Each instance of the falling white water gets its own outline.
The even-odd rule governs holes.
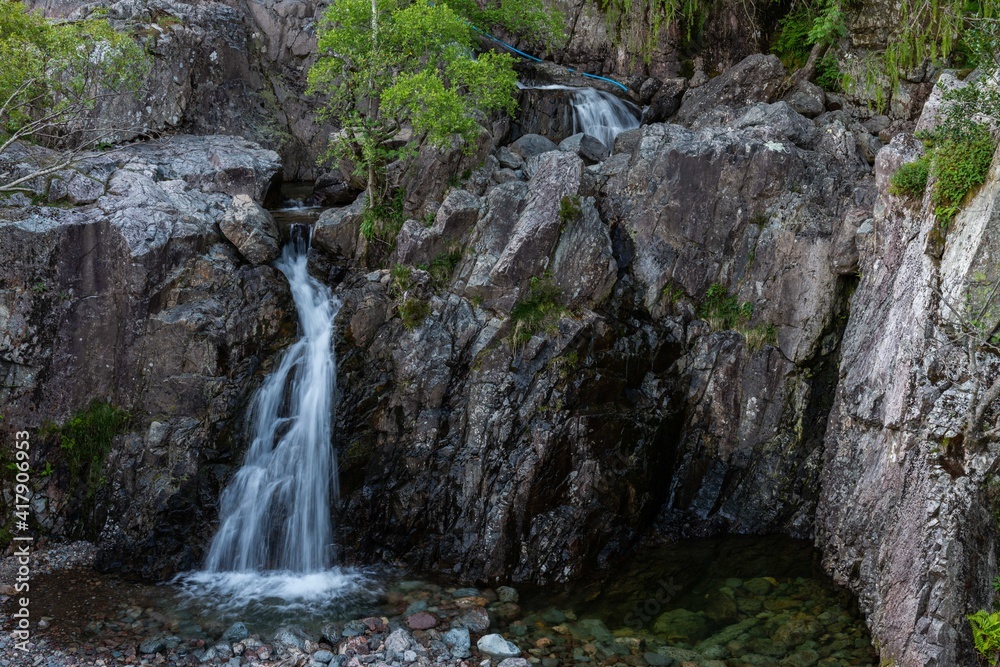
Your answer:
[[[529,87],[541,90],[561,90],[572,91],[573,133],[583,132],[600,140],[609,150],[613,150],[614,140],[620,133],[639,126],[639,119],[633,109],[615,95],[590,87],[578,88],[559,85]]]
[[[330,503],[338,494],[336,457],[331,444],[331,409],[337,366],[332,346],[333,320],[340,306],[327,287],[310,276],[307,270],[308,242],[293,228],[292,239],[275,265],[288,279],[299,318],[299,339],[285,351],[277,368],[269,375],[254,398],[249,417],[251,443],[242,466],[220,497],[220,527],[213,540],[205,563],[208,573],[274,570],[299,574],[320,572],[329,566],[332,543]]]

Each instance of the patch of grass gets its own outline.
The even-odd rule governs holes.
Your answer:
[[[707,322],[713,331],[729,330],[747,326],[753,313],[753,305],[749,302],[739,302],[735,295],[730,295],[724,285],[715,282],[708,289],[698,310],[698,316]]]
[[[429,273],[433,284],[436,289],[442,289],[448,286],[450,282],[452,274],[463,256],[461,248],[455,246],[444,252],[438,254],[429,265],[422,265],[419,267]]]
[[[86,408],[76,413],[60,426],[50,426],[45,430],[58,437],[60,449],[69,468],[72,485],[81,482],[85,484],[88,499],[92,498],[96,492],[104,483],[102,472],[104,461],[111,448],[114,437],[123,431],[129,425],[130,417],[127,412],[106,402],[94,401]]]
[[[755,352],[767,345],[774,347],[777,345],[777,330],[772,324],[760,324],[750,328],[738,328],[738,330],[745,338],[747,349],[751,352]]]
[[[397,295],[402,295],[414,287],[414,283],[412,273],[413,267],[402,264],[396,264],[390,271],[391,280],[390,285],[391,291]]]
[[[546,275],[541,278],[533,277],[530,282],[529,293],[511,311],[510,318],[512,326],[512,341],[515,347],[521,347],[529,341],[532,336],[544,330],[551,330],[565,311],[559,302],[562,292],[554,283],[550,275]]]
[[[931,161],[930,154],[925,154],[915,160],[901,165],[890,179],[890,193],[899,196],[911,198],[922,198],[929,178]]]
[[[578,220],[582,217],[582,211],[579,196],[563,196],[560,201],[560,218],[563,223],[569,223]]]
[[[750,218],[749,223],[757,227],[762,229],[767,225],[770,220],[770,216],[766,212],[760,211],[753,214]]]
[[[662,297],[671,308],[681,299],[685,297],[685,291],[672,280],[668,280],[661,292]]]
[[[425,300],[414,297],[406,297],[398,307],[398,311],[404,327],[408,330],[413,330],[420,326],[431,312],[430,304]]]

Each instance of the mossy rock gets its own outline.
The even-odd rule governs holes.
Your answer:
[[[703,614],[694,612],[684,609],[675,609],[658,616],[654,626],[654,632],[671,640],[694,644],[708,636],[709,632],[708,622]]]

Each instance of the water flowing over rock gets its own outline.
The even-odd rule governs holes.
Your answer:
[[[330,503],[338,495],[336,458],[331,443],[331,408],[337,368],[332,349],[333,322],[340,304],[332,298],[329,288],[309,276],[307,269],[308,239],[294,236],[276,265],[288,279],[299,316],[302,337],[284,353],[277,366],[258,391],[249,412],[251,442],[243,464],[226,489],[220,501],[220,526],[207,555],[206,568],[211,571],[279,569],[306,573],[327,568],[332,545]]]

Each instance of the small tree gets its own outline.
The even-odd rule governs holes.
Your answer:
[[[319,58],[309,73],[310,91],[329,96],[325,112],[343,128],[332,138],[330,157],[352,161],[361,177],[367,178],[368,209],[362,229],[368,238],[388,236],[391,230],[382,229],[378,214],[390,195],[384,179],[384,166],[414,150],[414,141],[400,148],[394,138],[406,125],[434,146],[445,147],[457,136],[469,151],[481,129],[479,119],[492,111],[514,112],[517,79],[509,53],[477,52],[479,37],[474,22],[484,27],[501,26],[516,32],[530,33],[550,44],[561,36],[561,17],[543,11],[538,0],[503,0],[484,9],[469,0],[336,0],[328,9],[319,28]]]
[[[117,136],[123,129],[99,113],[99,106],[118,97],[135,93],[148,70],[148,59],[142,48],[129,36],[115,31],[105,19],[92,19],[78,21],[54,22],[27,11],[22,3],[14,0],[0,0],[0,153],[0,157],[18,141],[33,142],[64,150],[56,163],[17,177],[0,174],[0,192],[24,190],[23,183],[68,167],[80,153]]]

